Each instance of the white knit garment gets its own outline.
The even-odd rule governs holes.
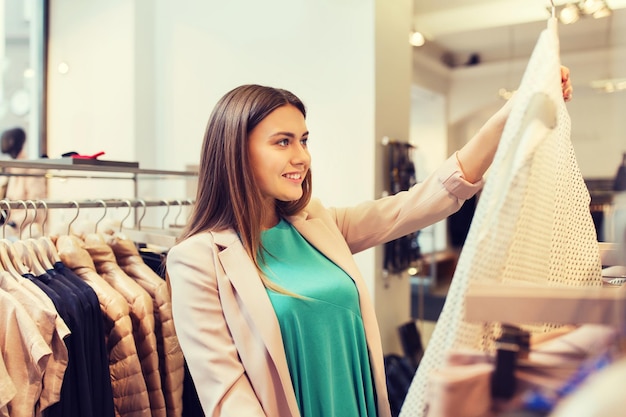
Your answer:
[[[557,22],[551,18],[546,29],[542,31],[525,71],[474,215],[443,309],[400,413],[400,417],[422,417],[426,413],[428,375],[443,366],[447,352],[454,347],[491,351],[499,328],[493,323],[470,323],[463,321],[465,294],[469,283],[511,283],[523,281],[541,286],[601,286],[601,266],[596,233],[589,209],[590,197],[579,169],[570,139],[571,122],[562,96]],[[545,323],[525,327],[534,332],[545,332],[556,326]]]

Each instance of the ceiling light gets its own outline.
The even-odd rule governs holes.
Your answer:
[[[511,99],[516,92],[518,90],[509,90],[503,87],[499,89],[498,92],[499,97],[505,100],[507,100]]]
[[[606,8],[606,5],[603,0],[584,0],[579,3],[581,11],[585,14],[588,15],[592,15],[598,11],[603,8]]]
[[[592,81],[590,85],[594,90],[606,93],[611,93],[626,90],[626,78],[612,78],[608,79],[600,79]]]
[[[592,16],[595,18],[600,18],[609,16],[612,12],[605,0],[581,0],[577,2],[569,2],[556,6],[556,12],[561,23],[566,24],[571,24],[586,16]]]
[[[425,43],[425,38],[423,34],[419,32],[416,31],[411,34],[409,39],[409,43],[414,46],[419,47],[424,45]]]
[[[604,6],[593,13],[592,16],[597,19],[598,18],[609,17],[607,16],[611,15],[611,9],[607,8],[609,7],[605,5]]]
[[[559,20],[564,24],[570,24],[574,23],[579,20],[580,16],[580,12],[578,8],[575,4],[570,3],[565,6],[561,10],[559,14]]]

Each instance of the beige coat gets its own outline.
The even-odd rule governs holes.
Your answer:
[[[109,284],[96,272],[96,268],[90,255],[84,247],[85,243],[75,236],[59,236],[56,242],[57,249],[62,262],[88,284],[92,287],[98,298],[103,315],[105,332],[105,343],[107,347],[109,356],[109,368],[116,416],[133,417],[151,417],[150,405],[147,387],[142,371],[133,335],[133,328],[128,303],[121,294]]]
[[[161,378],[159,371],[159,359],[157,349],[157,341],[155,331],[155,321],[152,298],[144,289],[125,273],[118,264],[112,248],[106,243],[103,236],[99,234],[92,233],[84,236],[85,248],[90,255],[99,274],[118,292],[126,299],[130,308],[129,312],[132,322],[134,339],[142,370],[149,396],[151,417],[166,417],[165,401],[162,389]]]
[[[112,248],[119,265],[123,270],[151,295],[154,305],[155,325],[155,333],[157,337],[157,348],[159,355],[159,365],[168,417],[182,417],[183,406],[184,358],[176,334],[172,317],[171,298],[165,281],[144,262],[133,241],[116,236],[108,237],[108,243]]]
[[[289,372],[278,322],[268,296],[255,268],[234,230],[201,232],[181,242],[169,251],[167,269],[172,291],[173,314],[178,337],[206,416],[240,416],[299,417],[299,412]],[[455,158],[451,157],[440,169],[410,191],[347,208],[327,209],[314,199],[304,211],[287,219],[305,239],[345,271],[354,281],[360,295],[360,304],[376,389],[379,417],[390,417],[390,410],[387,395],[381,342],[373,305],[366,284],[357,267],[352,254],[390,241],[443,219],[460,208],[464,200],[472,196],[483,183],[469,184],[463,179]]]

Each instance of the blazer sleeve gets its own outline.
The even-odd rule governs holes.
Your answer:
[[[473,184],[465,180],[454,154],[440,167],[422,182],[415,185],[409,190],[376,200],[365,202],[353,207],[334,208],[328,209],[353,253],[361,251],[387,242],[416,231],[442,220],[460,209],[463,203],[481,189],[483,180]]]
[[[266,416],[255,394],[241,362],[222,310],[217,278],[217,248],[212,242],[209,234],[200,234],[189,238],[170,249],[167,258],[167,273],[171,288],[173,318],[178,339],[197,391],[204,412],[207,417],[228,416]]]

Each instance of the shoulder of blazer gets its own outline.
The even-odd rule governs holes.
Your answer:
[[[330,213],[329,211],[322,203],[318,198],[312,198],[305,208],[301,211],[295,214],[287,217],[292,224],[295,222],[323,218],[327,217]]]
[[[184,253],[191,250],[196,250],[203,247],[208,248],[213,248],[219,251],[240,240],[234,230],[230,229],[222,231],[206,231],[198,233],[179,242],[168,251],[168,258],[173,254],[180,252]]]

